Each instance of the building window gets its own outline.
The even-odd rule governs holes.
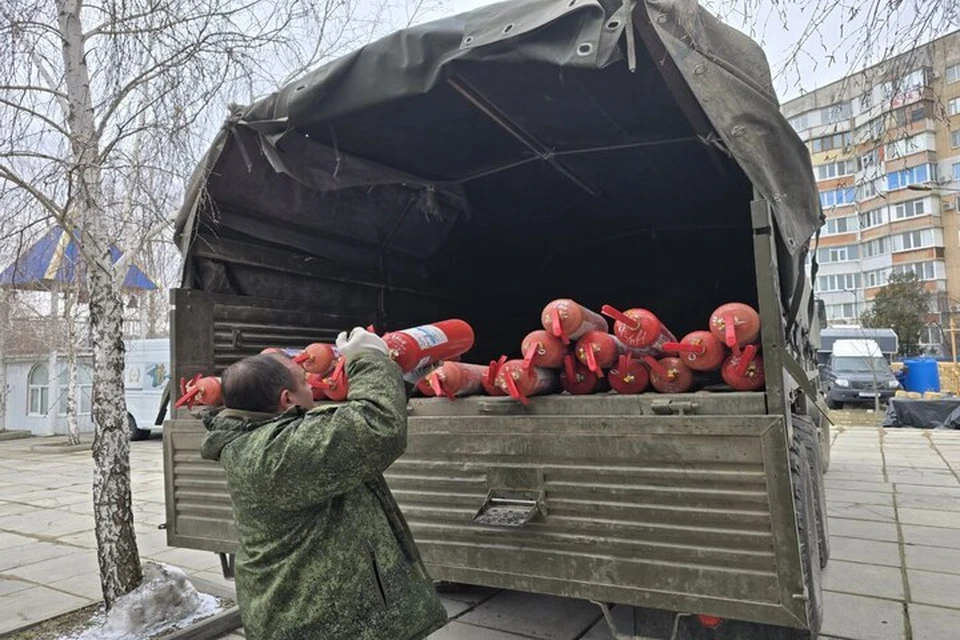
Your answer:
[[[887,144],[885,148],[885,155],[887,160],[907,156],[931,148],[926,138],[926,134],[920,134],[892,142]]]
[[[935,169],[934,165],[920,165],[920,166],[889,173],[887,175],[888,190],[894,190],[906,187],[915,184],[920,184],[935,179]]]
[[[824,276],[818,277],[817,288],[817,292],[834,292],[858,290],[860,288],[861,278],[859,273],[854,274],[853,273]]]
[[[876,196],[877,192],[876,183],[871,180],[863,183],[857,188],[857,200],[865,200]]]
[[[89,415],[91,412],[92,396],[92,374],[91,370],[88,366],[81,364],[77,364],[78,385],[77,394],[78,404],[78,415]],[[67,399],[69,375],[67,368],[64,367],[58,380],[59,384],[58,395],[58,415],[63,416],[67,414]]]
[[[954,98],[949,100],[947,106],[947,111],[950,116],[957,115],[960,111],[960,98]]]
[[[877,209],[870,210],[860,215],[859,222],[860,229],[865,229],[881,225],[885,223],[885,215],[884,208],[879,208]]]
[[[852,113],[851,103],[840,103],[821,109],[821,125],[829,125],[851,117]]]
[[[808,113],[804,113],[793,118],[789,121],[791,125],[798,133],[809,128]]]
[[[945,73],[946,79],[947,84],[951,84],[955,83],[960,80],[960,65],[954,65],[947,68]]]
[[[37,364],[30,371],[28,375],[28,407],[27,414],[35,416],[44,415],[48,412],[49,404],[49,371],[47,365],[43,364]]]
[[[859,247],[856,245],[844,245],[835,247],[826,247],[818,249],[818,261],[821,263],[831,263],[851,261],[859,258]]]
[[[821,206],[825,207],[840,206],[852,204],[856,201],[856,190],[853,188],[841,188],[820,193]]]
[[[812,140],[812,147],[814,152],[819,152],[828,151],[834,149],[842,149],[848,147],[852,144],[852,135],[848,132],[819,138]]]
[[[873,288],[885,286],[888,281],[889,269],[880,269],[864,273],[864,279],[867,288]]]
[[[925,107],[921,106],[910,111],[910,120],[913,124],[922,120],[926,117],[926,111]]]
[[[858,226],[858,216],[846,216],[839,218],[832,218],[827,220],[823,228],[822,235],[835,235],[853,232],[857,230]]]
[[[856,163],[852,160],[845,160],[834,162],[818,165],[814,167],[818,180],[825,180],[842,176],[851,175],[855,174],[857,170]]]
[[[935,325],[926,325],[921,332],[920,336],[919,343],[923,345],[935,346],[944,344],[943,335],[939,326]]]
[[[894,207],[894,215],[897,220],[919,216],[925,214],[925,204],[924,200],[915,200],[896,204]]]
[[[960,181],[960,163],[954,163],[952,166],[953,181]]]
[[[938,271],[945,272],[944,267],[938,270],[936,261],[927,261],[902,265],[897,265],[892,268],[892,273],[897,275],[906,274],[913,274],[920,280],[925,281],[929,281],[938,279]]]
[[[904,233],[893,236],[893,251],[897,252],[923,248],[933,246],[934,242],[933,233],[931,229],[926,229]]]
[[[960,147],[960,130],[955,130],[950,132],[951,147],[956,148]]]
[[[872,240],[864,244],[864,256],[869,258],[875,256],[884,255],[890,252],[890,239],[886,237]]]

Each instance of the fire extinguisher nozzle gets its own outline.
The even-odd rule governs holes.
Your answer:
[[[551,326],[551,331],[554,336],[561,339],[564,344],[569,344],[570,340],[563,328],[559,309],[555,306],[550,308]]]
[[[622,323],[631,329],[636,329],[639,327],[639,323],[635,319],[628,316],[610,305],[602,305],[601,313],[617,321]]]
[[[736,320],[735,315],[731,312],[723,315],[723,319],[725,331],[725,341],[727,346],[735,351],[739,351],[738,341],[736,335]]]

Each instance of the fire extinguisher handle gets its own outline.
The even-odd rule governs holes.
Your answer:
[[[604,305],[601,309],[601,313],[615,320],[624,323],[628,328],[635,329],[639,327],[638,322],[634,319],[610,305]]]

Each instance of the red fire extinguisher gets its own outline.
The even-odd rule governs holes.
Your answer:
[[[601,384],[601,380],[600,376],[578,361],[571,355],[566,355],[564,361],[564,367],[560,374],[560,383],[562,388],[572,395],[584,395],[596,393],[599,389]]]
[[[664,345],[664,351],[668,353],[677,353],[689,368],[698,371],[713,371],[719,369],[727,355],[727,350],[723,343],[709,331],[695,331],[686,335],[678,342],[669,342]]]
[[[181,398],[174,404],[175,408],[180,408],[185,405],[191,408],[196,404],[207,406],[216,406],[222,404],[221,378],[211,376],[203,377],[198,374],[188,381],[184,377],[180,381]]]
[[[663,345],[668,342],[676,342],[676,338],[659,319],[656,315],[646,309],[635,308],[622,312],[609,305],[604,305],[602,309],[603,314],[614,319],[614,333],[619,340],[636,354],[651,355],[660,355],[663,351]]]
[[[641,393],[647,389],[649,382],[649,374],[647,369],[640,360],[635,360],[628,355],[621,355],[615,368],[611,369],[608,374],[608,378],[611,388],[619,394],[628,395]]]
[[[760,319],[758,314],[751,306],[741,303],[727,303],[717,308],[711,315],[709,322],[710,331],[728,347],[733,350],[735,355],[740,355],[740,348],[758,341],[760,330]]]
[[[692,370],[686,366],[680,358],[670,356],[661,358],[657,360],[650,356],[644,356],[644,360],[650,368],[650,381],[653,387],[660,393],[683,393],[688,391],[692,388],[694,381]]]
[[[446,397],[451,400],[459,396],[475,395],[483,390],[483,382],[488,372],[488,366],[455,362],[444,362],[442,365],[429,372],[421,382],[421,385],[427,386],[433,395]]]
[[[345,362],[342,357],[337,359],[336,363],[333,370],[329,376],[322,376],[315,374],[309,374],[307,380],[313,390],[321,390],[327,398],[333,401],[343,401],[347,398],[349,390],[349,386],[345,368]],[[317,394],[314,392],[314,399],[317,399]]]
[[[421,369],[433,363],[456,358],[471,349],[474,343],[474,332],[471,326],[463,320],[449,319],[441,321],[385,334],[383,338],[389,348],[391,357],[396,361],[402,371],[406,373]]]
[[[542,311],[541,318],[543,327],[555,337],[560,338],[565,345],[579,338],[588,331],[604,331],[608,329],[607,321],[600,315],[570,299],[559,299],[549,302]]]
[[[733,354],[726,360],[721,369],[721,374],[725,382],[734,389],[740,391],[756,391],[762,389],[765,384],[765,376],[762,356],[758,355],[757,345],[747,345],[740,355]]]
[[[617,358],[626,351],[626,347],[614,336],[606,332],[592,331],[585,334],[577,341],[574,352],[578,360],[597,376],[603,377],[603,370],[611,367],[617,362]]]
[[[326,392],[327,385],[322,374],[308,373],[306,378],[307,382],[311,389],[314,402],[328,399]]]
[[[525,368],[523,360],[509,360],[499,370],[496,377],[496,384],[504,393],[526,405],[530,397],[555,392],[558,386],[558,376],[555,370],[536,367]]]
[[[261,350],[260,354],[281,354],[291,358],[294,358],[301,354],[301,350],[296,348],[288,347],[284,348],[274,347],[268,347]]]
[[[507,356],[503,355],[500,359],[490,362],[487,372],[483,380],[483,386],[486,393],[491,396],[501,396],[506,395],[506,391],[502,390],[497,384],[496,380],[500,369],[507,361]]]
[[[329,372],[333,367],[336,360],[339,356],[339,352],[334,345],[322,343],[312,343],[305,348],[301,353],[293,357],[294,362],[301,365],[307,373],[324,374]]]
[[[530,332],[521,343],[521,351],[526,369],[532,366],[547,368],[558,368],[562,366],[564,357],[567,353],[567,349],[562,340],[554,336],[544,329]]]

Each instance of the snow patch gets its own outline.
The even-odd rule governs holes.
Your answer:
[[[119,598],[108,613],[98,612],[91,621],[94,627],[75,635],[62,637],[58,640],[141,640],[186,627],[223,609],[219,599],[212,595],[199,593],[181,569],[172,566],[147,562],[143,566],[144,578],[140,586],[133,591]]]

